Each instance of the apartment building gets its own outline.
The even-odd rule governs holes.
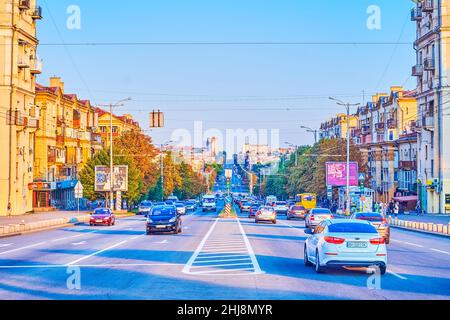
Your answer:
[[[336,115],[336,116],[325,122],[320,125],[320,139],[344,138],[345,140],[347,137],[347,115],[342,113]],[[356,115],[350,115],[350,129],[352,134],[357,127],[358,123],[358,119]]]
[[[127,114],[120,116],[113,114],[112,117],[112,129],[113,139],[119,136],[123,133],[129,131],[141,131],[139,123],[133,120],[133,118],[131,115]],[[95,110],[98,114],[98,127],[96,133],[100,134],[101,136],[104,147],[108,147],[110,144],[110,138],[111,118],[110,113],[100,108],[95,108]]]
[[[450,2],[446,0],[423,0],[417,2],[416,7],[411,10],[411,19],[416,23],[417,33],[414,45],[416,52],[416,63],[412,69],[412,75],[417,77],[418,124],[418,183],[421,205],[428,213],[445,213],[445,199],[450,197],[450,115],[450,92],[448,75],[450,67],[449,53],[450,49]]]
[[[64,84],[59,77],[51,77],[48,86],[36,84],[36,104],[40,112],[40,129],[36,132],[35,143],[34,176],[34,182],[29,186],[33,191],[33,211],[46,211],[56,209],[73,209],[75,205],[74,188],[77,182],[78,174],[82,169],[85,163],[97,152],[102,149],[101,136],[95,132],[98,126],[98,115],[88,100],[81,100],[74,94],[69,94],[65,92]]]
[[[0,62],[0,122],[0,136],[4,150],[0,154],[0,216],[11,215],[18,215],[32,211],[32,191],[28,186],[33,180],[33,168],[35,132],[39,127],[39,118],[38,111],[35,105],[35,76],[41,72],[42,65],[37,56],[38,39],[36,33],[36,22],[42,18],[41,9],[34,0],[0,0]]]

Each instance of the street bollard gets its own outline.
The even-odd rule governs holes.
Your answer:
[[[443,231],[443,225],[442,224],[438,224],[437,227],[437,231],[438,233],[442,233]]]

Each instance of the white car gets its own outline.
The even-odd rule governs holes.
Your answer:
[[[308,229],[304,232],[311,235],[305,240],[304,253],[304,262],[306,266],[315,265],[315,269],[317,273],[323,273],[326,267],[346,266],[351,267],[378,267],[381,274],[385,274],[387,267],[387,253],[385,239],[380,236],[376,228],[368,221],[349,219],[330,219],[322,221],[315,229],[314,232]]]
[[[214,195],[207,195],[202,198],[202,210],[203,212],[208,211],[216,211],[216,200]]]
[[[275,212],[278,214],[282,214],[287,215],[289,209],[287,203],[288,202],[282,201],[276,201],[274,207]]]
[[[331,219],[333,219],[333,215],[329,209],[323,208],[315,208],[311,209],[310,213],[306,215],[305,220],[305,226],[310,229],[312,230],[324,220]]]

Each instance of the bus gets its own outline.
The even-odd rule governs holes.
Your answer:
[[[309,211],[317,206],[317,195],[312,193],[305,193],[303,194],[297,194],[295,199],[297,207],[298,206],[302,206],[308,211]]]

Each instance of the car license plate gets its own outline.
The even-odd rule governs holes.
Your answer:
[[[164,225],[157,225],[156,228],[166,228],[166,226]]]
[[[347,242],[347,247],[350,248],[367,248],[367,242],[355,242],[349,241],[351,242]]]
[[[99,223],[103,222],[103,220],[96,220],[97,223]]]

